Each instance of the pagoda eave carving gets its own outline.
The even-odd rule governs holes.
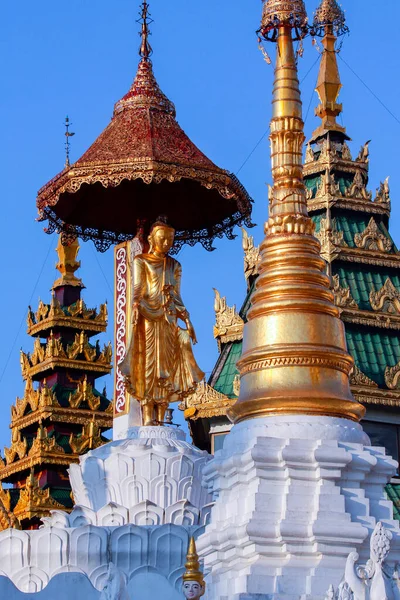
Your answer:
[[[66,329],[77,329],[85,332],[91,335],[93,334],[105,332],[107,328],[107,321],[86,320],[78,318],[72,318],[68,316],[63,317],[58,317],[51,319],[50,318],[28,326],[27,333],[32,336],[37,336],[45,333],[60,327]],[[44,334],[43,337],[47,337]]]
[[[59,357],[57,358],[49,358],[38,364],[33,366],[28,369],[24,370],[23,374],[24,380],[28,377],[34,378],[39,374],[45,374],[46,372],[54,370],[58,368],[81,371],[82,372],[89,372],[101,375],[109,374],[112,369],[112,364],[104,364],[97,362],[91,363],[84,360],[72,360],[67,358]]]
[[[383,251],[378,251],[347,247],[340,249],[340,259],[349,262],[353,262],[378,266],[380,267],[399,268],[400,264],[400,254],[388,254]]]
[[[40,465],[43,469],[48,465],[55,465],[68,467],[70,463],[75,463],[79,461],[79,456],[75,454],[62,454],[45,452],[41,452],[34,455],[25,457],[10,464],[0,468],[0,481],[5,481],[13,475],[17,473],[20,474],[25,471],[29,471],[32,467]]]
[[[208,418],[221,416],[225,416],[228,408],[235,404],[238,398],[230,398],[214,389],[210,385],[203,381],[198,384],[196,392],[184,400],[179,406],[180,409],[184,411],[184,415],[185,419],[196,420],[204,418]]]
[[[400,331],[400,315],[394,315],[386,313],[374,313],[370,311],[357,309],[342,308],[341,318],[344,322],[353,324],[392,330]]]
[[[75,409],[68,407],[61,407],[45,406],[34,413],[30,413],[17,419],[12,422],[12,427],[17,430],[26,428],[33,424],[43,420],[49,419],[50,422],[55,422],[76,424],[83,425],[87,424],[91,420],[95,419],[96,424],[103,428],[111,428],[113,420],[112,409],[112,402],[110,402],[110,412],[104,411],[95,411],[79,408]]]
[[[390,205],[382,203],[376,203],[371,201],[367,201],[354,198],[350,199],[342,197],[333,197],[329,199],[330,206],[346,210],[353,210],[376,215],[383,215],[389,218],[390,216]],[[307,207],[310,212],[321,210],[326,208],[326,199],[322,198],[312,198],[307,200]]]
[[[380,388],[370,388],[367,386],[351,385],[351,390],[356,400],[362,404],[376,405],[396,407],[400,407],[400,398],[398,392],[393,392],[393,391]]]

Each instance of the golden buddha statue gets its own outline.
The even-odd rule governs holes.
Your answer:
[[[202,572],[200,570],[200,566],[194,538],[192,536],[190,539],[187,556],[187,561],[185,565],[186,570],[183,576],[183,592],[186,600],[199,600],[201,596],[203,596],[205,592],[205,584]]]
[[[143,425],[163,424],[166,410],[170,402],[180,400],[193,392],[198,382],[205,376],[196,363],[192,349],[192,343],[197,343],[195,332],[180,294],[181,272],[181,264],[168,255],[173,245],[175,230],[171,227],[160,221],[153,224],[148,239],[150,246],[149,252],[135,257],[133,263],[133,277],[132,334],[127,354],[120,366],[129,393],[141,403]],[[178,319],[187,325],[185,329],[178,325]]]

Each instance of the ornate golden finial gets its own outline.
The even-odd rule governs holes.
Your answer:
[[[185,564],[185,572],[182,577],[183,581],[183,590],[186,598],[192,600],[198,600],[205,592],[205,584],[203,574],[200,569],[199,558],[197,552],[194,538],[191,536],[187,554],[187,561]]]
[[[342,86],[337,61],[336,41],[338,36],[342,35],[348,31],[345,21],[345,17],[344,13],[335,0],[323,0],[315,12],[311,34],[323,37],[322,41],[323,49],[316,89],[320,100],[320,104],[316,109],[316,116],[321,117],[322,123],[313,133],[312,140],[315,140],[322,136],[329,131],[338,132],[344,134],[346,130],[336,122],[336,118],[342,111],[342,105],[337,103],[337,99]]]
[[[61,278],[57,279],[54,283],[52,288],[53,290],[61,286],[67,285],[77,287],[84,287],[81,279],[80,279],[75,276],[75,272],[80,266],[81,262],[76,260],[80,248],[78,240],[76,237],[69,245],[64,245],[60,235],[58,240],[58,244],[56,249],[59,259],[56,265],[56,267],[61,274]]]
[[[153,21],[150,16],[148,9],[148,4],[146,0],[144,0],[141,5],[140,18],[136,21],[141,24],[141,31],[139,34],[141,37],[141,43],[139,51],[139,54],[142,58],[147,59],[151,56],[152,52],[153,52],[150,44],[148,38],[150,34],[149,26]]]
[[[65,168],[69,168],[70,164],[70,145],[69,138],[75,135],[75,133],[69,131],[69,127],[73,124],[70,121],[68,116],[66,116],[64,124],[66,129],[65,134],[66,139],[65,144],[66,159],[65,162]]]
[[[349,384],[349,375],[354,363],[347,350],[344,326],[339,317],[339,310],[335,305],[325,262],[320,256],[320,245],[314,235],[315,226],[307,212],[302,160],[304,133],[296,56],[292,42],[305,34],[306,18],[303,1],[265,0],[260,35],[266,40],[277,42],[277,47],[272,116],[270,131],[273,185],[269,195],[269,218],[265,226],[265,237],[260,247],[259,273],[253,294],[244,333],[242,354],[237,364],[241,379],[240,394],[237,402],[227,412],[233,423],[256,417],[292,414],[339,417],[359,421],[366,411],[352,396]]]

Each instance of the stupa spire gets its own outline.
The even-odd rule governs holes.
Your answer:
[[[342,35],[348,31],[343,10],[339,6],[336,0],[322,0],[314,15],[312,31],[315,35],[321,36],[323,49],[316,89],[321,103],[316,109],[316,115],[322,119],[321,125],[313,132],[312,141],[316,140],[329,132],[335,132],[348,139],[345,133],[345,128],[337,123],[337,117],[342,113],[342,104],[336,103],[342,86],[337,61],[336,41],[338,36]]]
[[[149,25],[153,22],[150,16],[148,8],[148,4],[146,0],[144,0],[141,6],[140,19],[137,21],[141,23],[141,43],[140,47],[139,54],[142,58],[147,59],[150,57],[153,51],[148,39],[150,34]]]
[[[252,299],[245,330],[242,355],[237,364],[241,377],[239,400],[227,413],[235,423],[245,419],[278,414],[319,415],[341,417],[357,421],[364,415],[365,409],[352,398],[349,386],[349,375],[354,362],[347,351],[344,328],[334,303],[325,262],[320,255],[320,244],[314,236],[314,223],[308,215],[302,165],[302,153],[304,138],[302,111],[297,69],[297,61],[292,41],[300,39],[307,33],[307,17],[303,0],[265,0],[259,38],[278,43],[273,96],[273,111],[270,128],[273,185],[270,191],[269,218],[265,226],[266,236],[260,247],[259,273]]]

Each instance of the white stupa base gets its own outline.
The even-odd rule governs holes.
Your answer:
[[[330,584],[337,586],[343,577],[347,556],[356,549],[362,558],[369,556],[368,539],[379,519],[393,534],[391,561],[399,561],[399,523],[393,520],[392,503],[386,499],[384,487],[396,470],[397,463],[385,454],[384,449],[369,446],[369,439],[359,425],[347,420],[325,417],[286,416],[251,419],[234,426],[225,441],[224,448],[203,469],[203,481],[217,498],[211,512],[211,519],[197,545],[207,570],[207,599],[212,600],[262,600],[266,599],[293,600],[323,600]]]

